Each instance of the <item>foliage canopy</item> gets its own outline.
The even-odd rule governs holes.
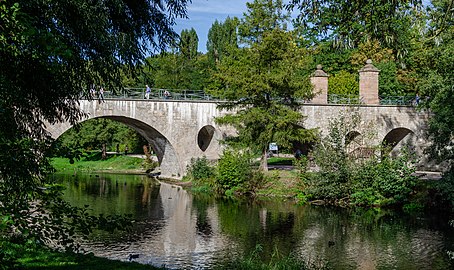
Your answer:
[[[53,238],[66,244],[67,238],[60,238],[75,231],[70,227],[62,231],[55,229],[54,224],[64,224],[76,226],[80,220],[81,226],[91,222],[82,222],[84,217],[91,221],[102,222],[104,218],[92,219],[86,215],[83,209],[77,210],[66,205],[60,200],[58,187],[48,186],[52,182],[44,176],[51,170],[47,159],[51,140],[45,130],[45,122],[52,123],[62,121],[77,122],[82,115],[78,108],[78,100],[81,95],[89,98],[89,88],[93,85],[108,85],[114,87],[121,87],[121,71],[125,66],[131,68],[142,61],[145,55],[166,47],[174,41],[177,36],[172,29],[175,17],[185,17],[187,0],[139,1],[114,1],[18,0],[0,2],[0,124],[4,127],[0,132],[0,215],[12,218],[13,227],[41,239]],[[82,219],[71,223],[78,216]]]

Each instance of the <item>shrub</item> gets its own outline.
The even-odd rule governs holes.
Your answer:
[[[205,156],[201,158],[192,158],[190,163],[187,167],[187,175],[190,179],[188,180],[193,181],[194,185],[201,185],[205,184],[215,177],[215,169],[209,162]]]
[[[356,170],[353,181],[353,188],[355,192],[353,198],[352,203],[362,205],[376,205],[399,204],[405,203],[409,200],[410,196],[416,185],[417,178],[411,174],[415,171],[415,165],[414,161],[407,151],[404,150],[398,157],[387,157],[380,160],[376,158],[370,159]]]
[[[433,184],[435,192],[435,201],[443,206],[449,207],[452,212],[454,212],[454,169],[451,169],[451,170],[444,174],[442,178],[438,181]]]
[[[159,164],[155,161],[150,158],[145,158],[143,162],[142,161],[142,165],[143,169],[147,172],[150,172],[157,168]]]
[[[253,172],[251,168],[251,159],[249,155],[238,151],[230,150],[225,150],[218,163],[218,173],[216,181],[222,191],[226,191],[232,189],[246,187],[242,185],[244,185],[247,181],[253,177]]]

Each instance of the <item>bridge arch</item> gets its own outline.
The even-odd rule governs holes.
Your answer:
[[[211,144],[212,141],[215,134],[216,130],[212,125],[204,125],[199,131],[197,135],[197,143],[201,151],[205,152]]]
[[[148,141],[156,154],[162,171],[163,171],[172,176],[179,176],[183,174],[182,167],[175,149],[167,138],[155,128],[139,120],[133,118],[122,116],[100,116],[86,119],[79,122],[80,123],[93,119],[107,119],[122,123],[135,130]],[[66,123],[55,130],[48,128],[48,130],[54,139],[56,139],[73,126],[68,123]]]
[[[399,150],[403,147],[408,146],[414,146],[415,144],[416,137],[414,132],[408,128],[402,127],[397,127],[389,131],[384,137],[382,141],[382,145],[385,146],[382,151],[382,156],[389,155],[396,155]]]

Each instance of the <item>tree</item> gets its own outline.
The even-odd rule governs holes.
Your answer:
[[[338,73],[333,75],[329,80],[329,86],[328,88],[329,94],[348,95],[358,95],[359,93],[359,84],[357,80],[357,76],[355,74],[351,74],[343,70]]]
[[[191,30],[182,30],[180,37],[180,41],[179,46],[180,52],[183,57],[183,59],[191,60],[196,58],[198,54],[198,42],[199,40],[196,32],[194,28],[191,28]]]
[[[244,14],[244,18],[241,20],[241,24],[239,26],[239,34],[241,38],[241,41],[249,45],[254,43],[261,42],[263,34],[274,29],[281,29],[286,30],[288,21],[290,17],[287,11],[285,11],[282,0],[255,0],[251,3],[246,3],[248,10],[248,12]]]
[[[219,63],[222,59],[228,52],[229,48],[233,48],[234,49],[238,47],[238,36],[237,31],[239,20],[235,17],[233,18],[227,17],[224,22],[219,22],[216,20],[212,25],[208,33],[207,48],[207,53],[211,62],[215,64]]]
[[[86,121],[82,123],[76,128],[72,128],[60,136],[58,140],[63,148],[75,151],[84,152],[94,150],[99,150],[104,143],[108,151],[116,151],[119,144],[122,150],[126,144],[129,148],[131,153],[142,153],[142,146],[148,144],[143,137],[140,136],[136,131],[121,123],[108,119],[99,118]]]
[[[376,1],[355,1],[355,2],[343,0],[292,0],[288,8],[293,9],[295,8],[300,12],[295,22],[296,27],[301,31],[305,38],[314,42],[330,40],[334,47],[343,48],[353,48],[357,47],[359,43],[369,40],[377,40],[387,48],[392,48],[398,59],[403,58],[407,54],[406,50],[410,46],[408,31],[411,27],[412,20],[411,13],[413,12],[417,13],[421,3],[421,0],[406,0],[390,1],[386,0]]]
[[[137,1],[114,1],[18,0],[16,1],[1,1],[0,7],[0,124],[4,127],[0,132],[0,212],[2,216],[11,218],[16,229],[44,240],[51,236],[63,241],[58,232],[70,233],[53,228],[51,222],[64,223],[71,227],[77,216],[78,212],[61,201],[58,195],[62,192],[47,185],[51,180],[45,177],[50,170],[47,158],[52,140],[45,130],[45,122],[53,123],[67,120],[74,124],[83,115],[78,107],[78,100],[81,95],[88,97],[90,85],[109,85],[113,87],[121,87],[121,75],[120,70],[124,67],[133,67],[141,62],[146,54],[165,48],[174,41],[176,35],[171,28],[176,17],[185,16],[187,0]],[[79,219],[81,225],[86,224]]]
[[[454,207],[454,169],[453,165],[454,155],[454,104],[452,101],[454,94],[454,79],[453,75],[454,65],[454,1],[450,0],[437,0],[432,2],[428,9],[427,18],[428,16],[426,35],[417,54],[419,66],[418,67],[418,87],[422,100],[422,106],[426,106],[430,109],[431,115],[429,122],[429,130],[428,135],[432,142],[431,146],[428,150],[432,157],[439,161],[444,161],[447,167],[442,179],[437,182],[438,190],[441,197],[453,211]]]
[[[429,99],[427,104],[433,113],[430,122],[429,134],[433,141],[432,154],[439,159],[450,160],[454,160],[454,143],[452,139],[454,135],[454,124],[453,120],[454,110],[452,99],[454,92],[454,79],[452,75],[454,68],[454,20],[452,16],[445,19],[444,13],[453,14],[453,1],[434,1],[434,5],[429,11],[431,28],[430,33],[432,38],[433,33],[437,33],[436,38],[427,39],[425,45],[431,49],[422,51],[424,65],[421,69],[419,87],[421,94]]]
[[[236,53],[225,58],[220,64],[216,75],[218,82],[217,86],[213,91],[215,95],[224,98],[228,101],[219,107],[234,110],[234,114],[229,114],[216,120],[219,124],[226,124],[234,126],[238,132],[238,141],[244,145],[260,150],[262,154],[261,168],[267,171],[267,159],[266,154],[269,143],[275,142],[284,147],[291,147],[292,143],[297,141],[306,142],[315,138],[312,130],[303,129],[303,116],[298,110],[302,100],[312,97],[312,87],[304,71],[307,66],[304,50],[297,47],[292,33],[276,28],[263,34],[261,42],[252,44],[251,48],[239,48]]]

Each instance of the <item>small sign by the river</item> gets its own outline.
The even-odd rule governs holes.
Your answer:
[[[269,146],[269,150],[272,151],[278,151],[278,147],[277,143],[270,143]]]

